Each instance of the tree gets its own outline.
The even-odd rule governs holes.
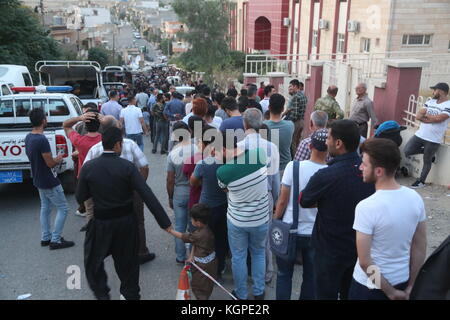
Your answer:
[[[56,41],[49,37],[49,34],[41,25],[37,15],[30,9],[21,6],[19,1],[15,0],[2,0],[0,3],[0,24],[2,27],[0,29],[0,62],[4,64],[26,65],[36,80],[36,74],[34,70],[35,63],[40,60],[58,60],[61,56],[61,50],[59,45]]]
[[[167,56],[171,56],[173,53],[173,44],[171,39],[162,39],[160,43],[160,49],[162,50],[163,54]]]
[[[203,71],[212,76],[214,69],[223,65],[228,65],[230,61],[229,50],[227,39],[229,21],[227,8],[230,0],[175,0],[172,5],[181,22],[187,26],[188,31],[180,32],[177,36],[185,40],[191,45],[189,50],[185,53],[181,55],[180,60],[184,66],[189,70]]]
[[[109,51],[102,47],[95,47],[88,50],[88,60],[91,61],[97,61],[101,66],[103,68],[109,64]]]

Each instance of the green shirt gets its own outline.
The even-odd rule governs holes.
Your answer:
[[[342,119],[344,118],[344,112],[340,107],[338,103],[335,98],[334,98],[329,95],[326,96],[317,100],[315,105],[314,108],[316,111],[323,111],[327,113],[330,121],[331,120]]]
[[[217,176],[220,187],[228,190],[228,204],[227,219],[234,225],[238,227],[258,227],[268,222],[269,218],[269,197],[267,183],[267,171],[265,151],[259,147],[258,149],[248,150],[228,163],[220,167],[217,171]]]

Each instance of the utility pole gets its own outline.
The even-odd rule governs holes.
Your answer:
[[[116,56],[115,47],[115,28],[113,28],[113,52],[112,65],[115,65],[115,54]]]
[[[44,4],[43,0],[40,0],[40,4],[39,5],[41,13],[42,23],[43,27],[45,25],[44,10]]]

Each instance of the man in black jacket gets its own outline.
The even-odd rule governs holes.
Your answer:
[[[116,271],[121,282],[120,292],[126,300],[140,300],[138,248],[139,244],[137,222],[133,211],[133,196],[134,190],[140,195],[162,229],[168,230],[172,224],[165,211],[134,165],[130,162],[119,157],[122,151],[122,133],[120,129],[114,127],[108,129],[103,135],[102,139],[104,154],[100,157],[88,162],[84,165],[80,175],[76,195],[77,201],[81,203],[89,198],[93,198],[94,204],[94,218],[88,224],[84,247],[85,253],[85,265],[86,275],[89,285],[98,300],[110,300],[106,273],[104,269],[104,260],[107,256],[112,255]]]
[[[450,235],[441,245],[441,246],[432,253],[421,269],[416,279],[415,284],[410,295],[410,300],[450,300]]]

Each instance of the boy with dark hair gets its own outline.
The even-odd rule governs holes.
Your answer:
[[[197,228],[193,233],[180,233],[171,228],[169,232],[175,237],[180,239],[184,242],[193,244],[191,255],[189,260],[193,262],[199,267],[214,278],[216,278],[217,270],[217,261],[215,251],[215,241],[214,236],[208,225],[211,216],[211,212],[208,206],[204,204],[197,204],[190,209],[190,214],[193,226]],[[198,301],[199,300],[208,300],[214,288],[214,283],[204,275],[195,267],[192,270],[192,277],[191,284],[192,290]]]
[[[50,145],[44,134],[44,130],[47,124],[45,113],[42,109],[38,108],[32,110],[29,115],[33,130],[25,137],[25,148],[27,156],[30,162],[34,186],[38,189],[41,201],[41,207],[40,218],[42,235],[41,238],[41,247],[49,246],[51,250],[67,248],[74,246],[73,242],[64,240],[61,235],[67,215],[68,207],[64,192],[56,173],[52,169],[59,165],[63,160],[63,155],[59,155],[55,158],[52,157]],[[57,207],[57,213],[55,221],[54,231],[51,232],[50,216],[53,206]]]
[[[356,240],[358,259],[353,272],[353,279],[350,291],[350,299],[363,300],[408,300],[420,268],[425,261],[427,244],[426,237],[426,214],[423,200],[417,192],[401,185],[395,180],[395,173],[401,162],[401,156],[399,148],[393,141],[385,139],[369,139],[362,144],[363,161],[360,167],[363,173],[364,183],[375,183],[376,193],[359,203],[356,208],[354,226],[356,233]]]

